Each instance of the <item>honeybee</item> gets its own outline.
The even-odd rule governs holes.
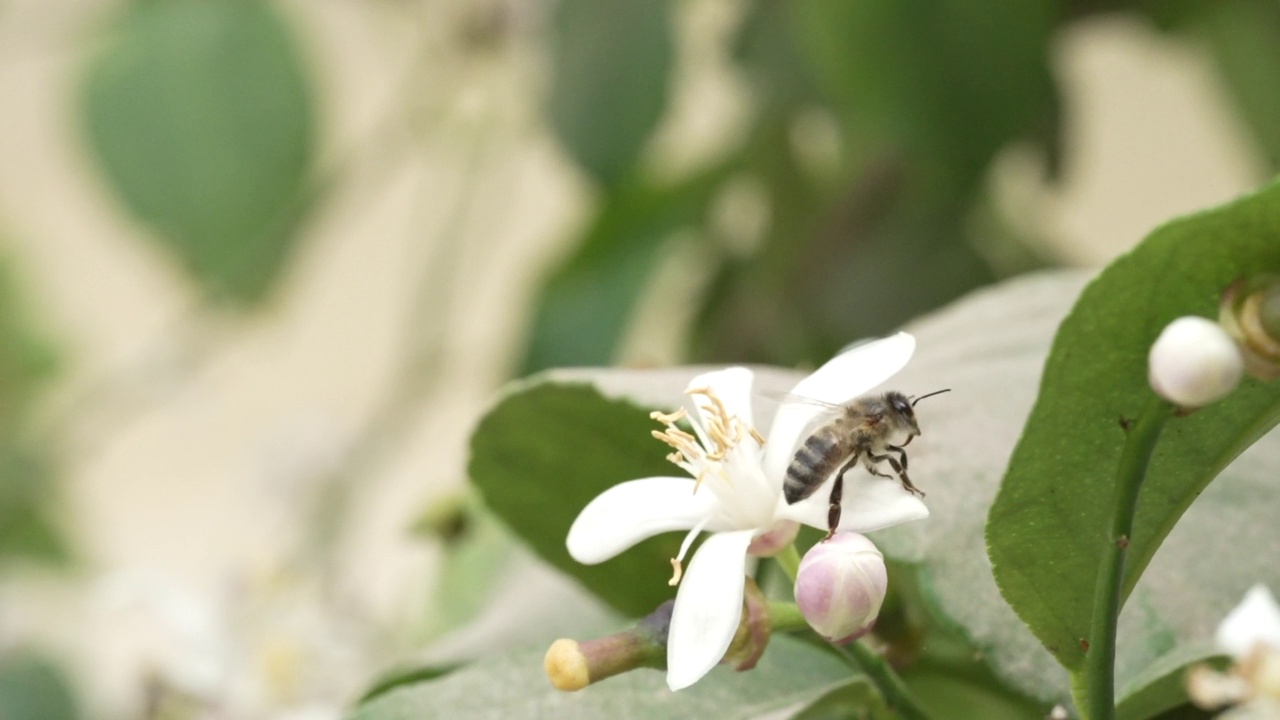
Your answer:
[[[945,388],[913,399],[897,391],[856,399],[842,406],[801,398],[797,400],[827,406],[834,417],[817,426],[797,450],[787,469],[783,489],[787,504],[793,504],[812,495],[837,468],[829,499],[827,540],[833,536],[840,521],[844,474],[861,462],[870,474],[899,480],[904,489],[922,498],[925,494],[912,483],[907,474],[908,460],[905,448],[921,432],[912,407],[922,399],[949,391]],[[881,463],[887,463],[894,476],[881,471]],[[906,438],[898,446],[891,440],[904,434]]]

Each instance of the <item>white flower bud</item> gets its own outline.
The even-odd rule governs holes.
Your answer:
[[[839,644],[850,642],[869,631],[881,608],[887,589],[887,573],[882,554],[866,537],[856,533],[842,532],[816,545],[805,555],[800,564],[795,585],[796,602],[810,626],[829,641]]]
[[[1156,393],[1183,408],[1196,408],[1218,400],[1233,390],[1239,383],[1244,369],[1242,356],[1235,342],[1221,326],[1205,318],[1189,316],[1176,319],[1165,328],[1152,346],[1149,356],[1149,381]]]

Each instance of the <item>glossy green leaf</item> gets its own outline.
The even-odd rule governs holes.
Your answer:
[[[582,566],[569,557],[565,544],[569,527],[580,510],[601,491],[624,480],[682,472],[665,460],[665,446],[650,436],[656,426],[644,409],[624,401],[608,401],[589,385],[558,385],[536,380],[509,393],[480,422],[472,436],[469,475],[491,509],[545,560],[576,578],[619,611],[634,616],[643,616],[675,593],[667,584],[670,572],[669,559],[678,552],[680,538],[673,534],[647,541],[609,561],[595,566]]]
[[[637,158],[665,110],[673,56],[670,3],[665,0],[634,2],[627,0],[563,0],[555,5],[551,48],[552,82],[549,104],[551,123],[562,143],[577,162],[607,186],[616,186],[632,174]]]
[[[131,4],[88,67],[83,88],[84,119],[91,147],[115,192],[134,215],[145,222],[211,294],[248,302],[260,298],[281,272],[307,198],[305,184],[314,153],[312,101],[299,52],[284,21],[269,2],[253,0],[160,0]]]
[[[430,720],[434,718],[468,718],[472,720],[528,718],[643,720],[649,718],[714,718],[726,720],[785,717],[849,681],[853,670],[828,652],[786,636],[774,637],[755,670],[739,673],[721,665],[694,686],[674,693],[667,689],[663,672],[640,670],[614,677],[573,694],[552,689],[543,671],[544,647],[485,660],[437,681],[399,687],[357,708],[348,720]]]
[[[68,681],[59,669],[42,658],[23,652],[8,655],[0,660],[0,720],[25,720],[29,719],[52,720],[76,720],[80,715]]]
[[[1048,0],[874,0],[842,3],[811,0],[792,5],[798,16],[797,28],[819,81],[854,126],[902,144],[912,155],[974,177],[1002,144],[1020,137],[1040,136],[1054,123],[1055,91],[1048,65],[1048,46],[1056,5]]]
[[[999,496],[991,510],[986,539],[1002,593],[1060,662],[1073,671],[1085,660],[1080,639],[1089,635],[1095,577],[1106,534],[1115,470],[1125,436],[1118,420],[1135,415],[1151,392],[1147,382],[1147,356],[1151,343],[1167,323],[1183,314],[1216,317],[1219,295],[1234,279],[1280,268],[1280,184],[1219,209],[1175,221],[1154,232],[1140,246],[1108,267],[1085,291],[1055,337],[1036,404],[1011,462]],[[1134,536],[1130,539],[1124,591],[1127,596],[1178,519],[1221,470],[1280,420],[1280,385],[1249,381],[1223,401],[1170,423],[1155,451],[1140,497]]]

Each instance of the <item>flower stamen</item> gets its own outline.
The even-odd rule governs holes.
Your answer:
[[[702,531],[709,522],[710,516],[699,521],[689,532],[683,541],[677,556],[671,559],[671,563],[673,568],[673,575],[668,584],[674,587],[679,583],[683,575],[682,560],[687,553],[691,546],[693,541]]]

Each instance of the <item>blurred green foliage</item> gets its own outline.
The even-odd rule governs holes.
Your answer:
[[[579,38],[554,51],[555,86],[547,108],[565,149],[604,186],[596,216],[581,231],[577,251],[547,277],[520,371],[524,374],[555,365],[605,364],[614,358],[625,330],[665,253],[680,243],[699,245],[709,276],[687,344],[693,360],[816,363],[855,337],[882,333],[1001,275],[1045,265],[1034,238],[1017,237],[994,214],[988,187],[992,160],[1013,144],[1036,151],[1051,177],[1061,165],[1061,93],[1049,63],[1052,44],[1069,25],[1100,14],[1129,15],[1206,47],[1259,150],[1274,167],[1280,154],[1280,6],[1263,0],[1112,1],[992,0],[871,0],[855,3],[750,1],[735,28],[732,63],[750,89],[750,115],[740,140],[692,178],[651,179],[640,129],[655,129],[655,81],[669,74],[671,39],[651,15],[628,24],[603,22],[604,8],[583,2],[559,2],[555,27],[591,28],[591,42]],[[746,243],[722,235],[714,211],[730,187],[746,178],[762,190],[757,200],[767,218],[762,234]],[[622,177],[680,211],[654,223],[650,214],[635,214],[636,191],[617,192]],[[672,13],[674,8],[652,3],[646,11]],[[628,108],[626,122],[614,120],[617,108]],[[603,219],[629,217],[635,221],[613,225]]]
[[[54,561],[67,557],[67,548],[52,519],[55,492],[51,464],[46,456],[48,449],[33,438],[31,423],[35,400],[56,368],[53,351],[34,327],[8,264],[0,261],[0,559],[13,558]]]
[[[0,659],[0,720],[76,720],[80,715],[68,684],[58,668],[39,656],[23,651],[8,654]]]
[[[211,295],[243,302],[260,300],[283,269],[300,217],[308,202],[308,175],[314,152],[312,101],[303,62],[287,26],[270,3],[247,0],[161,0],[130,5],[119,19],[103,51],[90,62],[83,85],[85,120],[89,141],[113,187],[130,211],[149,225]]]

